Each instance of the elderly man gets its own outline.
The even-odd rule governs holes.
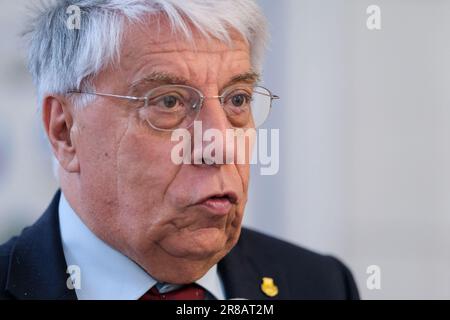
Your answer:
[[[266,39],[265,19],[255,2],[250,0],[58,0],[50,3],[37,12],[27,33],[29,44],[29,67],[33,77],[42,109],[43,124],[58,165],[58,176],[61,188],[42,217],[20,235],[0,247],[0,299],[218,299],[242,298],[253,299],[358,299],[357,290],[349,270],[335,258],[321,255],[240,227],[248,194],[249,162],[221,161],[214,154],[228,154],[231,147],[235,158],[241,153],[250,154],[251,147],[240,148],[226,140],[222,149],[208,155],[192,148],[192,163],[174,163],[172,155],[176,142],[171,138],[176,129],[195,134],[196,123],[200,122],[202,131],[213,129],[220,131],[254,129],[266,119],[275,96],[257,83]]]

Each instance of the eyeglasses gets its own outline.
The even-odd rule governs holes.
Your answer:
[[[206,97],[198,89],[184,85],[163,85],[150,90],[145,96],[139,97],[89,92],[69,91],[68,94],[84,94],[138,101],[144,102],[141,113],[152,128],[162,131],[172,131],[181,128],[190,128],[198,117],[206,99],[218,99],[225,112],[228,120],[231,125],[236,128],[257,127],[261,126],[267,119],[270,113],[273,100],[279,99],[278,95],[273,95],[268,89],[260,86],[249,86],[243,85],[237,86],[233,86],[225,90],[222,95]]]

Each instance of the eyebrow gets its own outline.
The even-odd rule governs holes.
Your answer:
[[[239,83],[244,83],[253,85],[258,82],[259,82],[260,78],[260,74],[254,71],[250,71],[245,73],[235,76],[225,84],[221,90],[221,91],[224,89]]]
[[[152,73],[137,81],[131,84],[131,90],[133,91],[137,90],[142,86],[147,84],[156,85],[172,85],[177,84],[186,85],[190,82],[186,79],[166,72],[152,72]]]
[[[152,73],[137,81],[131,84],[131,90],[134,92],[144,85],[188,85],[191,83],[188,79],[166,72],[152,72]],[[250,71],[232,77],[221,89],[220,91],[233,85],[240,83],[244,83],[252,85],[256,83],[260,80],[260,74],[254,71]]]

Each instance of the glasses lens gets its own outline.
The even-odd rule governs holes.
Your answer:
[[[233,87],[223,95],[223,105],[229,121],[235,127],[241,128],[246,127],[259,127],[265,122],[269,115],[272,101],[271,94],[266,88],[248,86],[246,87]]]
[[[254,89],[252,102],[251,107],[254,126],[257,127],[261,126],[267,119],[270,113],[271,106],[272,100],[272,96],[269,90],[261,87],[255,87]]]
[[[156,88],[147,95],[146,117],[150,125],[157,129],[168,130],[172,130],[178,128],[187,128],[192,125],[196,118],[200,109],[201,95],[194,89],[189,87],[173,85],[175,86],[164,86]]]
[[[248,87],[238,87],[230,88],[223,96],[223,107],[230,123],[235,127],[246,127],[251,125],[252,115],[251,116],[252,111],[251,102],[252,104],[253,87],[246,86]]]

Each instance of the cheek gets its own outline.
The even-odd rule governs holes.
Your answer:
[[[237,170],[242,186],[244,192],[245,200],[247,199],[248,189],[249,185],[250,173],[250,164],[248,163],[240,165],[236,165]]]
[[[141,134],[133,132],[129,132],[123,137],[118,145],[117,154],[117,172],[118,198],[122,197],[126,198],[128,207],[132,202],[134,207],[138,207],[147,209],[151,206],[162,205],[165,191],[178,172],[178,167],[171,162],[170,155],[171,147],[170,140],[166,137],[153,136],[148,133]]]
[[[116,162],[114,158],[115,141],[116,129],[119,125],[117,121],[109,121],[110,119],[102,119],[93,115],[94,121],[86,122],[77,125],[75,141],[75,145],[80,166],[80,180],[83,193],[88,198],[97,199],[89,202],[96,202],[88,205],[93,206],[98,211],[102,204],[114,201],[113,197],[116,193]],[[86,111],[87,113],[92,114],[92,112]]]
[[[237,170],[240,181],[242,185],[243,194],[243,198],[241,202],[237,205],[236,214],[236,222],[234,223],[240,223],[243,217],[248,198],[248,192],[250,173],[250,166],[249,164],[245,164],[243,165],[237,165]]]

